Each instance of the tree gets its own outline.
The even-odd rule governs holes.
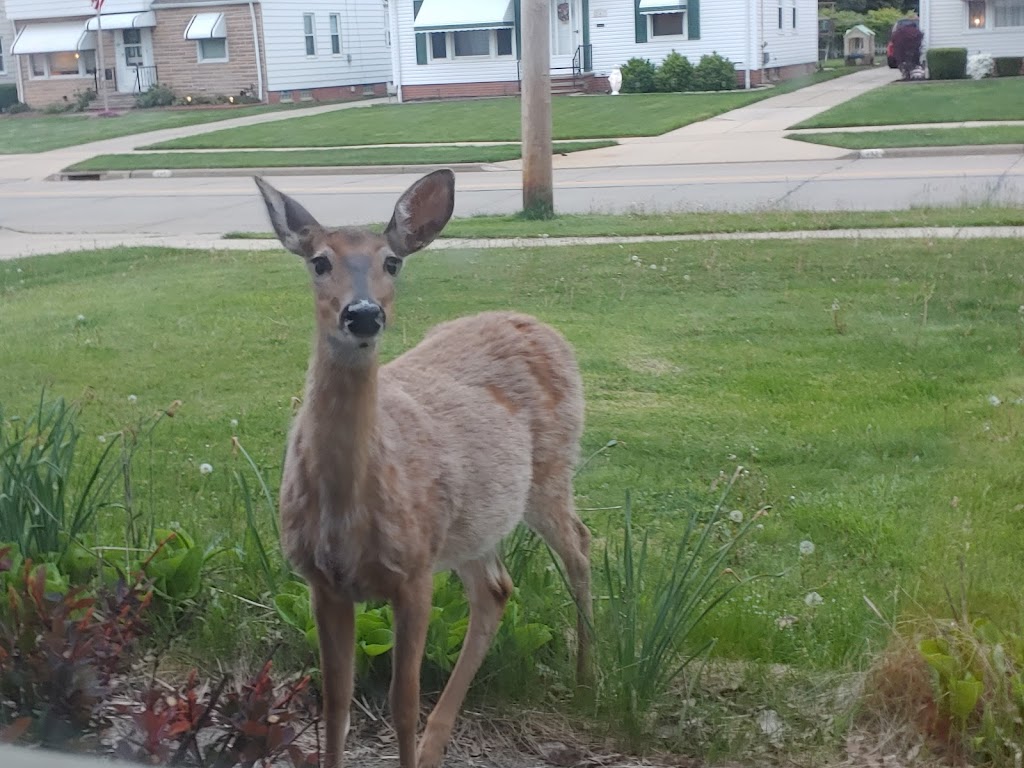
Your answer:
[[[923,34],[918,26],[906,24],[896,29],[891,38],[893,45],[893,54],[904,79],[909,79],[911,71],[920,65],[921,51]]]

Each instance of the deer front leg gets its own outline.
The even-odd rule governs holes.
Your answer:
[[[342,768],[344,747],[350,723],[350,709],[353,692],[354,672],[354,604],[348,596],[333,591],[321,585],[313,585],[311,592],[314,614],[318,630],[322,684],[323,717],[326,731],[326,747],[322,765],[326,768]]]
[[[427,573],[406,582],[393,602],[395,621],[395,644],[393,654],[393,670],[390,697],[392,715],[398,739],[400,768],[416,768],[416,736],[419,714],[420,673],[431,609],[433,586],[431,574]]]

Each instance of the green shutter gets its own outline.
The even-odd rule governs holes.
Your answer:
[[[589,5],[589,0],[582,0],[581,4],[583,33],[583,71],[588,72],[593,70],[592,61],[592,51],[590,43],[590,28]]]
[[[427,35],[424,33],[415,33],[416,60],[418,65],[423,65],[427,64]],[[423,0],[414,0],[413,4],[414,16],[414,21],[418,14]]]
[[[640,4],[640,0],[634,0],[635,26],[635,43],[647,43],[647,20],[645,15],[640,13],[639,8]]]
[[[688,39],[695,40],[700,40],[700,0],[688,0],[687,5],[688,35]]]
[[[521,37],[521,0],[514,0],[513,6],[514,10],[515,43],[516,47],[516,55],[518,61],[522,59],[521,50],[522,52]]]

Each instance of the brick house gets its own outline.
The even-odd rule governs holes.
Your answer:
[[[738,85],[753,85],[812,72],[818,60],[817,0],[718,0],[710,4],[695,0],[550,0],[551,72],[554,90],[606,90],[608,73],[633,57],[647,58],[657,65],[673,49],[697,64],[702,55],[717,52],[736,64]],[[394,85],[401,99],[408,100],[468,96],[489,96],[519,93],[521,0],[391,0],[390,25],[395,43],[393,53]]]
[[[130,106],[135,96],[158,83],[169,87],[179,96],[214,97],[248,95],[266,101],[360,98],[366,94],[384,94],[390,75],[389,39],[382,34],[386,10],[381,0],[304,0],[301,4],[288,0],[105,0],[98,20],[88,0],[2,0],[17,31],[11,47],[21,100],[36,108],[72,97],[76,91],[104,88],[112,104]],[[101,46],[103,66],[98,72]]]

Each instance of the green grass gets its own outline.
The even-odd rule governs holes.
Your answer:
[[[484,146],[452,146],[367,148],[279,151],[138,153],[132,154],[101,155],[70,166],[67,171],[141,170],[211,168],[320,167],[363,165],[399,165],[465,163],[490,163],[518,159],[521,155],[520,145],[516,144]],[[616,145],[614,141],[562,142],[554,146],[557,153],[567,153]]]
[[[886,212],[847,211],[843,212],[785,211],[767,211],[751,213],[690,212],[643,214],[605,214],[561,215],[549,220],[531,220],[518,215],[490,215],[452,219],[441,237],[458,238],[573,237],[701,234],[714,233],[853,229],[888,227],[1024,226],[1024,209],[982,206],[977,207],[923,208]],[[225,239],[272,239],[276,236],[269,232],[232,232],[225,235]],[[384,222],[369,224],[382,230]]]
[[[955,146],[1009,144],[1024,144],[1024,126],[990,126],[986,127],[952,128],[927,128],[880,131],[791,134],[787,138],[808,142],[852,149],[911,147]]]
[[[414,258],[402,274],[394,321],[383,350],[388,359],[419,340],[429,325],[481,309],[514,308],[537,314],[562,329],[578,349],[588,398],[585,456],[614,439],[622,443],[590,462],[577,480],[578,504],[596,534],[595,557],[606,534],[622,530],[619,507],[626,489],[633,491],[634,526],[649,529],[654,550],[669,552],[690,510],[706,506],[717,478],[741,463],[748,470],[728,503],[749,517],[761,504],[772,504],[764,526],[729,562],[739,574],[782,573],[745,591],[693,637],[718,635],[718,653],[812,669],[854,663],[888,634],[864,604],[864,595],[888,613],[946,612],[944,586],[956,583],[955,556],[966,548],[973,611],[999,619],[1020,617],[1019,560],[1024,538],[1017,512],[1024,486],[1024,377],[1022,373],[1024,280],[1017,252],[1004,241],[855,241],[833,242],[706,242],[473,251],[436,251]],[[180,398],[184,405],[155,432],[148,469],[136,477],[135,498],[152,500],[158,523],[178,522],[202,536],[240,541],[246,522],[229,512],[230,469],[245,464],[232,450],[232,418],[242,441],[276,487],[292,397],[301,395],[313,320],[305,270],[286,252],[188,252],[145,248],[70,254],[8,262],[0,266],[0,391],[6,414],[31,412],[41,387],[83,401],[86,444],[136,418]],[[123,514],[113,509],[106,524],[114,537],[123,535]],[[800,558],[800,541],[814,541],[815,554]],[[816,609],[803,601],[811,590],[825,598]],[[781,631],[775,621],[786,614],[800,621]],[[200,475],[199,463],[211,462],[213,474]]]
[[[468,141],[518,141],[520,137],[520,103],[518,98],[488,99],[394,105],[381,105],[289,121],[286,130],[281,126],[264,125],[231,129],[155,144],[145,149],[211,149],[301,147],[330,147],[374,144],[463,142]],[[726,92],[717,94],[625,94],[612,100],[603,95],[564,97],[552,99],[554,139],[582,139],[657,135],[747,104],[846,74],[849,70],[833,70],[791,80],[774,89]]]
[[[983,120],[1024,120],[1024,77],[987,79],[980,81],[965,80],[959,81],[896,83],[871,91],[800,123],[792,128],[814,128],[877,125],[892,125]]]
[[[170,128],[204,124],[271,111],[294,108],[289,105],[271,105],[213,109],[147,110],[133,110],[115,117],[99,117],[95,115],[26,115],[0,116],[0,154],[37,153],[97,141]]]

